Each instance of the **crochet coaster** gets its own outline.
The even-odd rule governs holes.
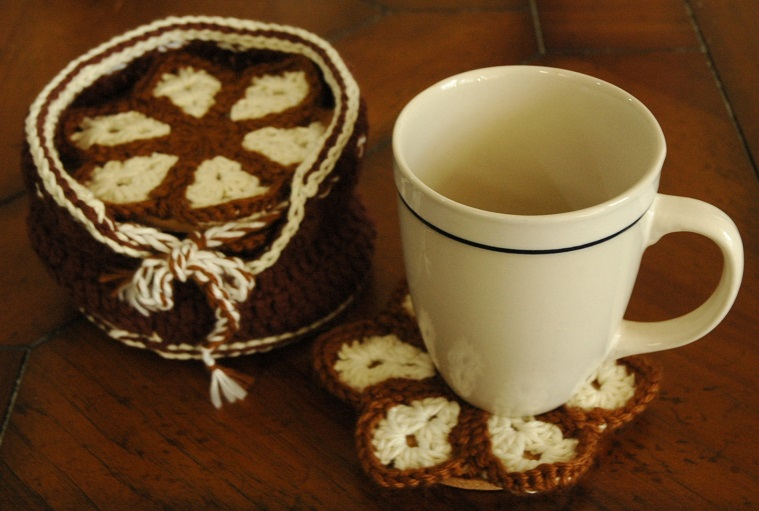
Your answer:
[[[355,192],[368,130],[366,109],[357,83],[335,49],[319,37],[300,28],[231,18],[190,16],[158,20],[115,37],[69,63],[40,93],[30,108],[21,163],[30,203],[28,221],[30,242],[45,266],[87,317],[113,338],[130,346],[151,350],[166,358],[202,360],[211,377],[209,392],[214,406],[245,398],[249,379],[216,362],[223,358],[263,352],[321,331],[351,304],[370,270],[375,234],[373,223]]]
[[[661,370],[646,357],[637,356],[606,363],[588,383],[566,404],[550,412],[531,417],[500,417],[471,406],[457,397],[438,374],[425,348],[415,321],[413,306],[404,283],[395,293],[387,307],[376,319],[340,326],[322,335],[315,344],[315,367],[323,384],[336,396],[352,404],[359,412],[356,434],[358,454],[365,471],[382,486],[397,489],[441,484],[468,489],[507,490],[516,494],[545,492],[573,485],[592,465],[601,438],[634,419],[659,392]]]
[[[129,64],[115,83],[112,76],[93,85],[62,114],[58,144],[64,166],[102,202],[117,221],[134,221],[175,232],[187,232],[254,215],[267,226],[285,213],[294,171],[318,146],[334,113],[333,100],[314,62],[301,55],[263,50],[242,53],[216,48],[207,43],[195,42],[176,49],[167,49]],[[126,94],[120,90],[135,75],[136,79]],[[266,238],[260,235],[252,238],[259,243]],[[247,238],[248,249],[257,246]]]

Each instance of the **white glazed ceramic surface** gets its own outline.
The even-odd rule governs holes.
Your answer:
[[[562,405],[604,360],[680,346],[704,336],[722,320],[735,299],[742,275],[743,259],[740,236],[731,220],[722,211],[697,200],[657,194],[659,175],[665,155],[665,139],[655,118],[639,101],[613,85],[585,75],[557,69],[528,66],[510,66],[471,71],[440,82],[410,101],[397,120],[393,140],[402,241],[408,282],[422,335],[434,362],[452,389],[468,402],[501,416],[535,415]],[[623,319],[644,249],[668,232],[693,231],[711,238],[722,250],[725,261],[721,283],[704,305],[682,318],[652,323],[634,323]]]

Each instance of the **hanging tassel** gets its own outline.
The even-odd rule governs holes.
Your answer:
[[[248,393],[247,390],[253,382],[253,378],[249,376],[235,371],[229,368],[222,367],[217,364],[211,354],[211,350],[207,348],[202,348],[202,354],[203,360],[211,375],[210,396],[212,404],[218,409],[223,405],[223,398],[231,403],[245,399]]]

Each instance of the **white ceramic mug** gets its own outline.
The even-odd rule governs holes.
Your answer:
[[[743,273],[743,247],[735,224],[720,210],[699,200],[657,194],[659,177],[666,150],[660,125],[642,103],[614,85],[576,72],[531,66],[505,66],[472,71],[449,78],[422,92],[403,109],[394,128],[393,145],[403,251],[409,288],[426,347],[441,374],[460,398],[497,415],[520,416],[543,413],[564,404],[605,360],[682,346],[704,336],[722,320],[735,300]],[[645,249],[666,234],[679,231],[696,232],[716,242],[725,260],[721,282],[705,303],[685,316],[660,322],[634,322],[623,319]]]

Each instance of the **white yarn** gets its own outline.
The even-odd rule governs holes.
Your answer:
[[[362,391],[367,387],[392,378],[406,378],[420,380],[433,376],[435,372],[435,368],[430,358],[426,353],[411,345],[404,342],[395,335],[391,334],[383,336],[372,336],[344,344],[337,355],[338,359],[334,366],[342,381],[348,386],[358,391]]]
[[[170,126],[157,120],[148,117],[141,113],[133,111],[95,117],[85,117],[80,126],[80,131],[72,134],[71,139],[79,148],[88,149],[94,145],[113,146],[139,140],[164,136],[171,132]]]
[[[459,404],[442,397],[430,397],[412,402],[408,405],[396,405],[388,411],[386,417],[379,421],[372,433],[372,443],[377,457],[382,464],[401,470],[430,467],[446,461],[451,458],[452,448],[448,438],[451,431],[457,423],[460,410]]]
[[[351,296],[325,316],[309,324],[292,331],[263,337],[234,342],[229,342],[214,347],[214,352],[220,356],[228,357],[237,356],[254,352],[265,352],[286,341],[322,329],[324,325],[329,323],[346,310],[355,299],[355,296]],[[115,339],[127,345],[139,348],[148,348],[155,351],[161,356],[168,359],[183,360],[193,360],[202,359],[202,355],[199,351],[197,344],[183,343],[168,344],[159,348],[150,344],[163,342],[162,338],[154,332],[149,335],[143,335],[121,329],[87,311],[82,311],[93,323]]]
[[[267,75],[253,78],[251,86],[246,89],[245,96],[232,106],[230,117],[233,121],[261,118],[269,114],[282,112],[301,103],[309,93],[310,88],[303,71],[294,71],[278,75]]]
[[[246,300],[254,285],[254,276],[275,264],[299,228],[304,217],[306,201],[316,195],[320,185],[332,171],[352,135],[359,109],[359,88],[335,50],[329,44],[309,32],[292,27],[219,17],[172,17],[139,28],[112,39],[74,60],[49,83],[33,103],[26,121],[27,140],[44,192],[86,229],[93,239],[107,246],[116,253],[144,260],[130,281],[119,290],[120,296],[143,314],[173,308],[173,280],[195,279],[218,305],[215,326],[206,339],[206,349],[220,349],[240,322],[236,303]],[[204,242],[202,251],[189,237],[186,241],[158,229],[138,224],[117,222],[108,216],[104,202],[65,171],[54,143],[61,114],[80,93],[101,77],[124,68],[127,64],[151,51],[178,48],[193,40],[212,41],[225,47],[244,50],[257,48],[304,55],[318,66],[325,81],[333,92],[335,104],[333,116],[319,142],[332,141],[325,157],[316,164],[321,152],[316,150],[305,156],[294,172],[289,200],[274,208],[288,207],[286,220],[277,237],[258,259],[245,262],[210,249],[265,226],[260,220],[267,212],[224,224],[193,235]],[[222,395],[231,401],[244,398],[246,392],[220,368],[212,371],[211,396],[215,406],[220,406]],[[155,135],[155,125],[147,122],[140,131],[119,133],[112,138],[101,133],[94,140],[79,139],[82,144],[126,140],[131,136]],[[206,104],[213,88],[210,80],[177,76],[177,79],[205,91]],[[291,103],[297,95],[299,78],[286,77],[285,96]],[[188,102],[173,95],[172,101],[196,114],[200,113],[204,103]],[[125,342],[138,343],[136,338],[121,337]],[[72,191],[77,197],[68,197],[64,189]],[[197,24],[207,25],[202,28],[189,28]],[[91,131],[107,126],[106,122]],[[203,351],[203,358],[212,358]]]
[[[534,468],[544,463],[567,462],[575,456],[578,439],[565,438],[560,428],[556,425],[536,420],[532,417],[514,418],[491,416],[488,420],[488,427],[492,444],[492,451],[502,462],[507,470],[511,472],[523,472]]]
[[[365,151],[365,147],[367,140],[367,139],[366,135],[361,135],[358,139],[356,144],[357,154],[358,157],[361,158],[363,157]]]
[[[216,296],[217,299],[229,299],[238,303],[244,301],[254,286],[254,281],[240,259],[226,256],[210,250],[201,250],[193,240],[189,238],[173,246],[161,257],[153,257],[145,259],[127,284],[119,289],[119,297],[147,317],[153,311],[168,311],[174,307],[172,280],[186,282],[192,277],[202,285],[213,284],[210,292],[226,294]],[[209,275],[219,277],[209,282]]]
[[[178,160],[177,156],[158,153],[154,153],[150,156],[141,156],[133,157],[124,161],[109,160],[103,167],[95,167],[87,185],[96,197],[111,203],[119,204],[142,201],[149,199],[149,193],[161,183],[171,168]]]
[[[318,146],[324,131],[323,125],[317,121],[306,127],[285,128],[265,127],[248,133],[244,138],[242,145],[247,150],[261,153],[269,159],[286,166],[301,162]]]
[[[217,409],[221,408],[223,404],[222,397],[231,403],[245,399],[248,393],[244,388],[231,378],[220,368],[214,368],[216,363],[211,354],[211,350],[204,348],[201,351],[204,362],[211,371],[210,395],[212,403]]]
[[[615,409],[624,406],[633,396],[635,392],[635,374],[628,371],[624,365],[612,360],[604,362],[588,381],[575,392],[567,405],[582,408],[588,410],[598,407],[606,409]]]
[[[315,195],[319,183],[330,173],[352,133],[359,106],[359,88],[335,50],[317,36],[297,28],[244,20],[201,16],[179,18],[171,17],[139,28],[114,38],[74,60],[46,86],[32,105],[26,124],[27,137],[34,160],[46,192],[88,230],[93,238],[117,252],[133,257],[147,257],[152,253],[144,248],[165,244],[168,235],[160,230],[128,223],[115,223],[107,216],[104,203],[65,172],[54,173],[48,164],[48,155],[56,168],[63,168],[53,142],[60,115],[76,96],[101,76],[123,67],[125,63],[156,49],[181,46],[182,41],[199,40],[214,41],[228,47],[242,50],[261,48],[305,55],[320,67],[324,78],[335,94],[335,114],[325,133],[325,138],[340,130],[326,157],[315,171],[310,171],[318,155],[314,154],[302,162],[294,176],[287,223],[269,249],[259,259],[246,263],[253,273],[259,273],[276,263],[281,253],[297,231],[304,214],[304,202]],[[96,222],[64,195],[59,179],[65,181],[68,187],[76,192],[78,198],[96,213]],[[187,28],[192,24],[214,24],[240,31],[231,32],[207,28],[199,30]],[[50,100],[50,93],[74,73],[75,77]],[[251,34],[252,32],[280,32],[294,38]],[[37,118],[45,111],[43,130],[37,130]],[[120,48],[107,57],[97,60],[100,55],[110,52],[114,48]],[[344,121],[339,127],[337,123],[341,112],[345,112]],[[334,75],[331,65],[340,76],[343,87]],[[104,235],[99,228],[100,224],[112,235]],[[138,42],[133,42],[151,33],[155,34]],[[302,187],[308,172],[308,183]]]
[[[157,97],[168,97],[172,103],[181,109],[187,114],[197,118],[203,117],[215,102],[214,98],[222,86],[220,81],[204,70],[196,70],[192,67],[180,68],[176,74],[165,73],[152,92]]]
[[[186,198],[190,201],[192,208],[197,208],[221,204],[233,200],[257,196],[266,192],[270,187],[260,185],[259,178],[242,170],[240,163],[221,156],[217,156],[211,159],[203,161],[194,172],[194,183],[186,188]]]

